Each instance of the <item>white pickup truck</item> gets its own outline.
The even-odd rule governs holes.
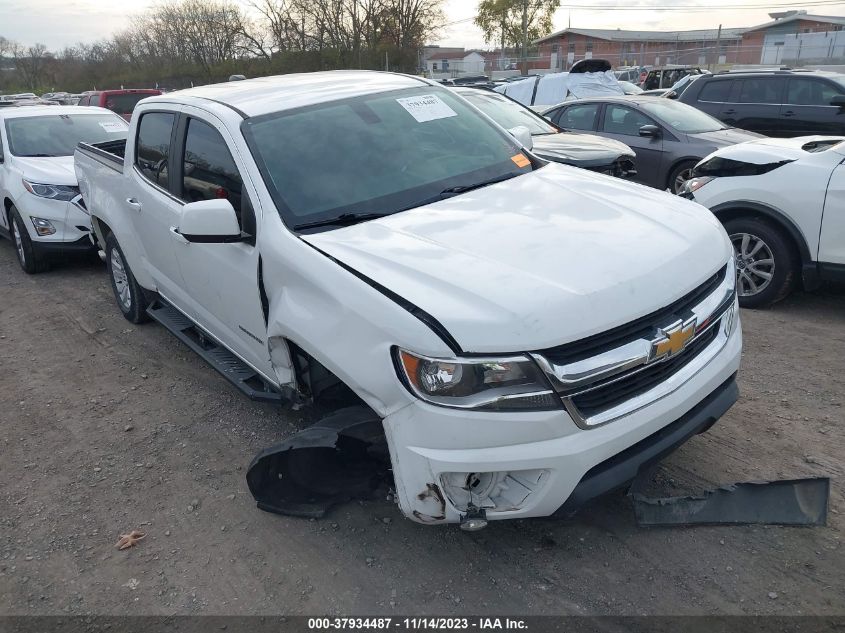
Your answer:
[[[256,456],[246,479],[261,509],[317,517],[332,503],[366,491],[387,469],[403,514],[422,523],[460,522],[467,529],[482,527],[488,520],[570,513],[591,497],[622,487],[642,469],[715,422],[736,401],[741,342],[732,245],[718,221],[701,205],[610,177],[539,160],[457,94],[421,78],[376,72],[330,72],[257,79],[207,86],[146,99],[136,109],[125,150],[81,144],[76,153],[76,171],[94,229],[107,250],[106,259],[118,306],[133,323],[153,316],[253,398],[336,407],[326,419]],[[382,456],[388,468],[371,470],[366,464]]]

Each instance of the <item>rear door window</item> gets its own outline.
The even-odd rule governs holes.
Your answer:
[[[840,88],[831,83],[814,79],[801,77],[803,78],[790,78],[788,82],[787,96],[785,103],[791,105],[820,106],[830,106],[830,101],[835,97],[845,94],[845,88]]]
[[[751,104],[767,104],[780,105],[783,101],[784,86],[785,82],[783,78],[775,77],[747,78],[742,80],[739,93],[738,103]]]
[[[104,107],[119,114],[131,114],[139,101],[152,95],[145,93],[126,93],[122,94],[107,94]]]
[[[715,80],[711,81],[707,81],[703,87],[697,100],[702,101],[720,103],[728,102],[730,97],[733,80]]]
[[[136,151],[135,164],[141,172],[147,179],[163,188],[168,189],[170,151],[171,139],[175,117],[175,113],[155,112],[148,112],[143,114],[139,122],[136,143]]]
[[[583,130],[591,130],[595,129],[595,122],[599,104],[584,104],[571,106],[562,111],[557,123],[561,127],[566,129]]]

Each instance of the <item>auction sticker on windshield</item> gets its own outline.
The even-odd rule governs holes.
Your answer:
[[[107,132],[115,133],[119,132],[123,132],[127,131],[127,127],[119,122],[100,122],[99,125]]]
[[[434,120],[457,116],[457,113],[453,110],[436,95],[429,94],[419,96],[395,99],[399,104],[415,118],[417,122],[426,122]]]

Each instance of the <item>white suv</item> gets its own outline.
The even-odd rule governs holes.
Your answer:
[[[845,280],[845,137],[814,136],[788,139],[762,139],[720,149],[701,161],[680,194],[709,208],[723,223],[735,248],[737,269],[739,303],[744,307],[765,307],[786,297],[800,281],[806,289],[812,289],[822,280]]]
[[[93,250],[90,221],[79,192],[73,166],[73,151],[80,141],[98,142],[125,139],[128,127],[125,121],[108,110],[75,107],[33,106],[24,108],[10,107],[0,109],[0,202],[0,234],[12,240],[21,266],[29,274],[47,269],[51,257],[62,253]]]

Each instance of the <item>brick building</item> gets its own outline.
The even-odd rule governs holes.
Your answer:
[[[544,62],[546,68],[565,71],[576,60],[593,57],[607,59],[615,66],[685,64],[699,65],[718,64],[777,64],[782,62],[774,48],[785,44],[789,36],[795,37],[802,34],[841,31],[845,25],[844,17],[811,15],[804,11],[789,11],[781,13],[770,14],[774,19],[770,22],[754,27],[716,29],[675,31],[639,31],[615,29],[594,29],[566,28],[536,41],[539,51],[538,58]],[[819,53],[813,59],[826,57],[821,45],[813,44]],[[719,51],[716,56],[717,40]]]

